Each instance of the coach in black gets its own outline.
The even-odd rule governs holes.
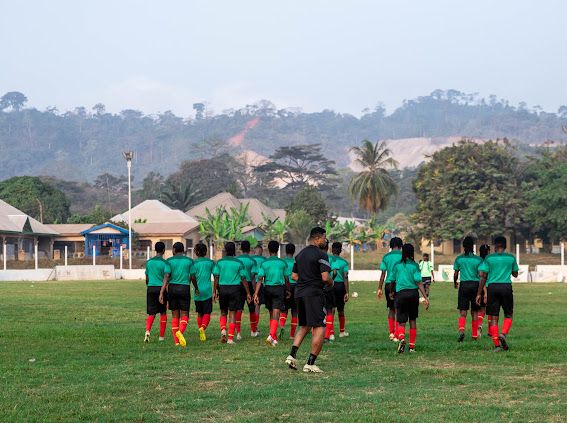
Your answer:
[[[310,355],[306,365],[304,366],[303,371],[309,373],[322,373],[321,369],[315,365],[315,361],[321,350],[324,341],[326,312],[325,311],[325,299],[323,291],[324,285],[333,285],[329,273],[331,269],[327,254],[321,249],[328,243],[325,230],[319,227],[315,227],[310,231],[309,245],[296,256],[292,274],[292,279],[297,281],[295,292],[296,305],[298,314],[298,322],[300,327],[295,336],[290,354],[286,360],[286,364],[292,369],[297,370],[297,361],[296,354],[305,336],[313,329]]]

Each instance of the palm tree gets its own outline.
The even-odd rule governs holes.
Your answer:
[[[349,186],[349,191],[353,199],[358,200],[359,206],[362,209],[375,214],[380,210],[384,210],[388,205],[391,196],[397,193],[397,185],[389,173],[388,168],[397,168],[398,162],[391,157],[391,152],[384,142],[376,142],[375,144],[365,139],[360,147],[353,147],[350,151],[355,154],[355,163],[362,167],[362,171],[353,177]]]
[[[167,182],[164,190],[162,193],[163,200],[165,204],[173,208],[185,211],[189,209],[190,207],[201,193],[200,189],[194,187],[194,185],[190,182],[185,182],[178,184],[171,182]]]

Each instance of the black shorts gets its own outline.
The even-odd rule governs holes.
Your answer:
[[[505,317],[511,318],[513,314],[513,307],[514,305],[512,283],[491,283],[487,288],[487,299],[486,314],[490,316],[498,316],[500,312],[500,308],[502,307]]]
[[[246,303],[246,291],[241,284],[241,299],[239,305],[239,310],[243,310]],[[259,304],[261,305],[265,303],[264,294],[264,290],[263,286],[261,286],[258,294],[259,298]],[[253,282],[247,281],[250,294],[253,298],[255,290]],[[256,309],[256,305],[253,300],[252,302],[248,303],[248,308],[250,313],[254,313]]]
[[[265,303],[265,307],[270,311],[274,310],[278,310],[285,311],[285,286],[265,286],[264,289]]]
[[[325,327],[326,325],[325,321],[326,319],[325,298],[323,294],[315,296],[303,297],[296,298],[296,304],[298,315],[298,322],[299,326],[310,327]]]
[[[419,302],[419,293],[417,289],[405,289],[396,293],[396,319],[398,323],[405,323],[409,320],[416,320],[418,316]]]
[[[390,288],[392,285],[391,283],[387,283],[385,286],[384,293],[386,300],[386,305],[388,309],[395,309],[395,301],[396,293],[394,293],[394,297],[393,301],[390,297]]]
[[[432,278],[430,277],[422,277],[422,282],[424,286],[429,285],[431,284],[432,280]]]
[[[334,292],[335,304],[336,307],[339,312],[343,312],[345,307],[345,304],[344,297],[346,293],[346,288],[344,283],[335,283],[333,288]]]
[[[238,311],[240,306],[241,300],[241,284],[237,285],[219,285],[219,303],[221,311]]]
[[[295,289],[296,285],[294,284],[290,284],[291,294],[290,298],[285,298],[285,307],[286,311],[290,310],[294,311],[296,310],[295,293]]]
[[[166,313],[167,309],[166,307],[167,301],[167,291],[164,295],[164,304],[159,303],[159,298],[161,290],[161,286],[147,286],[147,315],[154,315],[158,314]]]
[[[324,287],[326,288],[322,291],[324,292],[325,304],[327,310],[331,309],[336,307],[335,293],[333,287]]]
[[[478,291],[479,283],[478,281],[461,281],[458,291],[458,310],[469,310],[469,305],[472,312],[473,311],[477,311],[481,308],[476,303],[476,296]]]
[[[179,310],[188,312],[190,308],[190,304],[191,298],[190,289],[189,285],[175,284],[168,284],[168,296],[169,310]]]
[[[212,298],[208,298],[210,299],[199,301],[195,301],[195,309],[197,313],[201,315],[208,314],[212,314],[213,302]]]

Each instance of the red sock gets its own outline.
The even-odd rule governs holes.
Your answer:
[[[339,316],[340,330],[340,332],[345,332],[345,329],[346,319],[344,315],[343,316]]]
[[[409,331],[409,347],[413,349],[415,346],[416,337],[417,329],[414,329],[410,328]]]
[[[290,336],[293,337],[295,336],[296,329],[298,322],[298,317],[296,317],[292,316],[291,323]]]
[[[180,342],[179,341],[176,335],[176,332],[179,331],[179,318],[172,318],[172,326],[171,328],[173,336],[174,342],[176,345]]]
[[[231,340],[233,340],[236,327],[236,324],[234,323],[229,323],[228,339]]]
[[[211,318],[211,314],[204,314],[202,318],[202,322],[200,327],[203,327],[204,329],[208,329],[207,328],[210,323]],[[226,324],[225,322],[225,326],[226,328]]]
[[[250,312],[249,316],[250,324],[250,328],[251,332],[256,332],[257,330],[256,319],[255,312]]]
[[[394,334],[395,336],[396,330],[396,323],[394,318],[390,317],[388,317],[388,321],[389,331],[390,334]]]
[[[255,331],[259,331],[258,330],[260,319],[260,313],[255,313]]]
[[[491,336],[495,347],[497,347],[500,345],[498,337],[498,326],[496,325],[491,325],[489,328],[489,333]]]
[[[198,328],[201,328],[202,326],[203,318],[202,316],[198,314],[197,316],[197,320]]]
[[[458,328],[459,332],[464,332],[465,330],[466,322],[466,318],[464,317],[459,317],[458,320]]]
[[[334,329],[334,314],[331,314],[331,333],[333,336],[335,332]]]
[[[472,320],[472,337],[473,339],[477,339],[478,337],[478,330],[479,324],[478,320]]]
[[[280,316],[280,327],[284,328],[286,323],[287,317],[287,313],[281,313]]]
[[[326,324],[325,339],[329,339],[330,335],[331,335],[332,321],[332,314],[331,316],[330,314],[326,316]]]
[[[271,319],[270,322],[270,337],[271,335],[272,339],[277,340],[277,333],[278,325],[278,321],[274,319]]]
[[[179,327],[179,331],[184,334],[188,324],[189,317],[187,316],[182,316],[180,322]]]
[[[399,325],[398,326],[398,333],[397,338],[400,340],[405,339],[405,326]]]
[[[220,318],[220,327],[221,331],[226,331],[227,321],[227,316],[225,315],[221,315]]]
[[[151,329],[155,318],[155,315],[148,315],[146,321],[146,331],[148,331],[148,333]]]
[[[395,322],[394,329],[394,333],[397,333],[395,334],[399,333],[399,326],[396,320]]]
[[[165,335],[166,328],[167,324],[167,315],[161,315],[160,318],[160,334],[159,336],[163,338]]]
[[[239,333],[241,332],[241,321],[243,312],[242,310],[238,310],[236,313],[236,332]]]
[[[484,313],[479,313],[478,316],[478,321],[479,326],[482,326],[485,315]]]
[[[512,318],[504,318],[503,324],[502,327],[502,334],[507,335],[509,332],[512,325]]]

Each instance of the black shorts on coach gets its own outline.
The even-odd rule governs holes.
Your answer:
[[[343,283],[336,283],[336,281],[333,287],[334,293],[335,305],[338,311],[340,312],[344,311],[345,305],[344,296],[345,298],[346,291],[345,284]]]
[[[213,302],[212,298],[208,298],[210,299],[199,301],[195,301],[195,310],[198,314],[202,315],[207,314],[212,314],[213,304]]]
[[[285,286],[282,285],[278,286],[264,286],[264,292],[265,306],[269,311],[276,310],[285,311]]]
[[[391,293],[390,287],[393,285],[390,283],[385,284],[384,293],[386,300],[386,305],[388,309],[394,309],[395,307],[395,301],[396,293],[394,293],[394,297],[393,301],[390,297],[390,291]]]
[[[219,285],[219,304],[221,310],[238,311],[240,306],[241,300],[241,284],[236,285]]]
[[[324,294],[319,294],[321,295],[296,298],[296,304],[298,316],[298,322],[299,326],[316,327],[326,327],[325,319],[326,321],[325,299]]]
[[[458,293],[458,310],[466,310],[477,311],[480,309],[480,306],[476,304],[476,296],[478,291],[479,283],[478,281],[461,281],[459,286]]]
[[[500,308],[502,307],[505,317],[512,318],[514,305],[512,283],[491,283],[487,288],[487,299],[486,314],[490,316],[498,316],[500,312]]]
[[[166,305],[167,303],[167,293],[164,293],[164,304],[159,303],[159,298],[161,290],[161,286],[147,286],[147,315],[153,315],[157,314],[166,313],[167,309]]]
[[[418,316],[419,304],[419,293],[417,289],[405,289],[396,293],[396,319],[398,323],[405,323],[409,320],[416,320]]]
[[[285,310],[287,311],[291,310],[294,311],[296,310],[295,293],[295,284],[290,284],[290,290],[291,294],[289,298],[285,298]]]
[[[336,307],[335,292],[332,286],[330,287],[328,286],[323,290],[325,299],[325,305],[327,309],[331,309]]]
[[[181,284],[168,284],[168,298],[169,310],[179,310],[189,312],[190,308],[191,297],[190,290],[190,286]]]

